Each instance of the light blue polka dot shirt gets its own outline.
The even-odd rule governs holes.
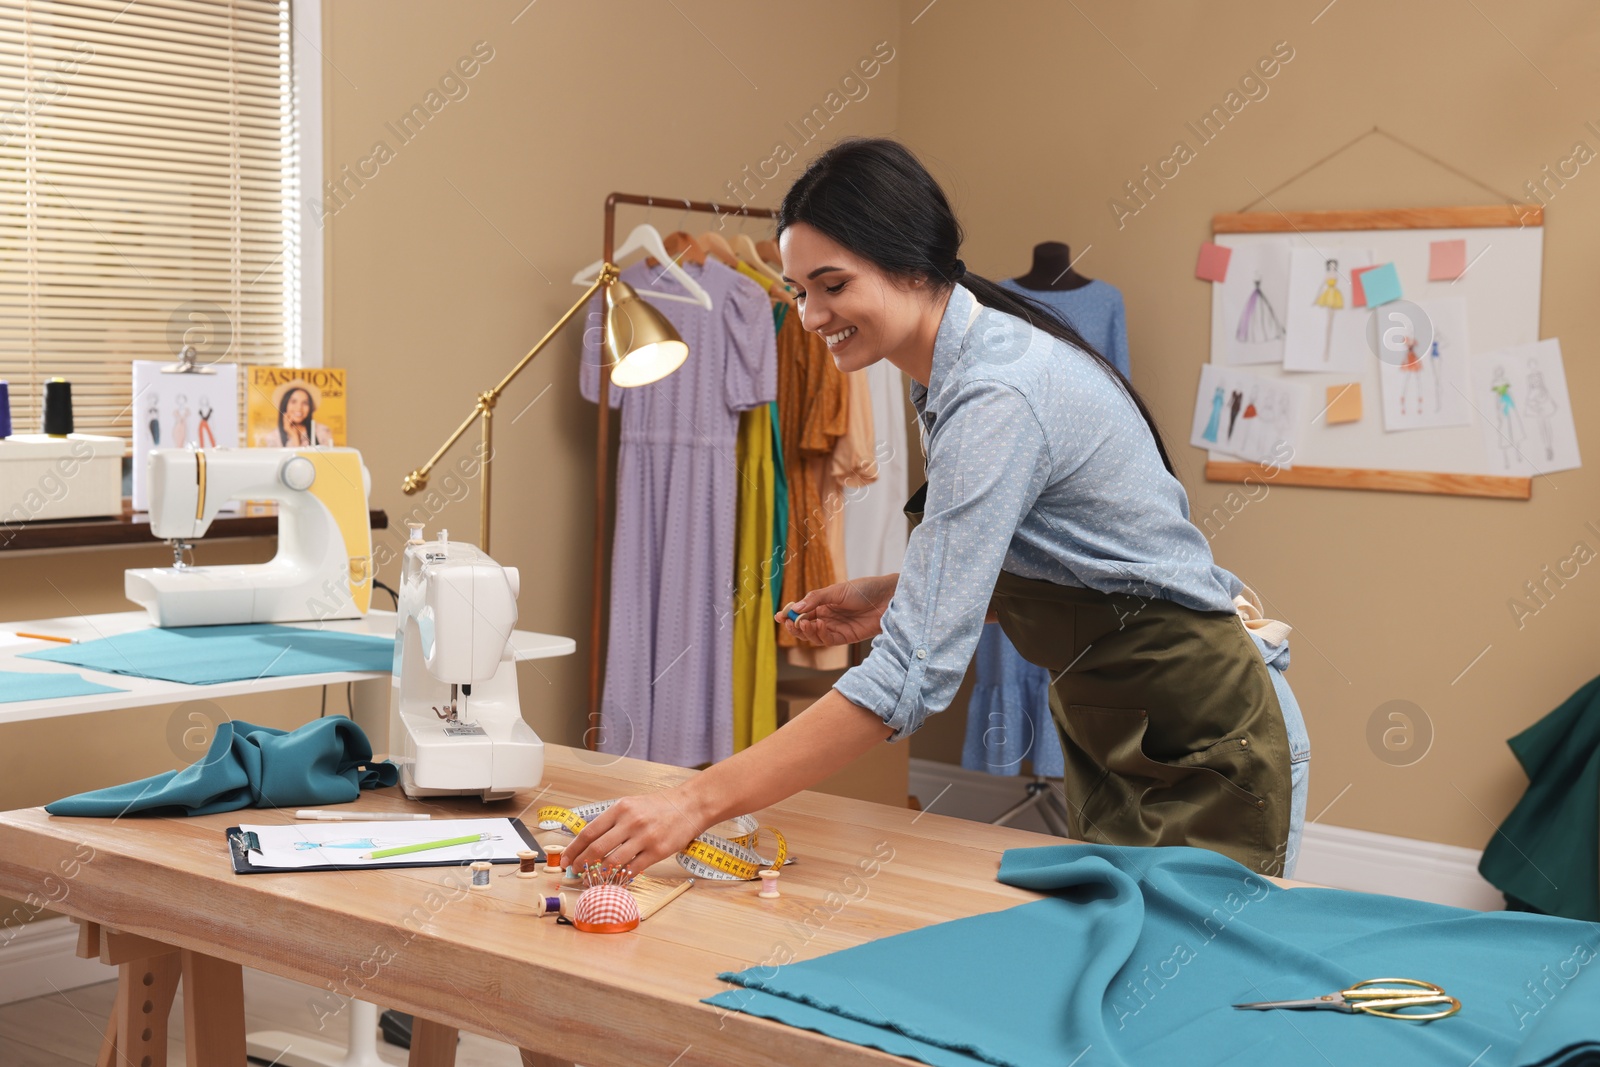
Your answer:
[[[867,658],[834,685],[846,698],[884,718],[895,741],[917,730],[929,715],[948,707],[972,659],[1000,571],[1063,585],[1165,599],[1199,610],[1231,612],[1242,583],[1214,562],[1205,536],[1190,522],[1187,496],[1180,483],[1167,472],[1140,413],[1110,374],[1086,354],[1017,318],[981,305],[965,286],[953,288],[936,339],[928,387],[913,382],[910,396],[921,419],[927,457],[928,490],[923,520],[910,537],[898,585]]]

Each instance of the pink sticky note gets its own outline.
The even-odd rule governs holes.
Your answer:
[[[1464,239],[1430,242],[1430,268],[1428,277],[1430,281],[1450,281],[1459,278],[1466,268],[1466,243]]]
[[[1377,264],[1364,267],[1356,268],[1351,270],[1352,290],[1352,307],[1362,307],[1366,306],[1365,294],[1361,279],[1362,274],[1375,268]]]
[[[1211,242],[1206,242],[1201,245],[1195,271],[1196,277],[1201,280],[1216,282],[1225,281],[1231,256],[1231,249]]]

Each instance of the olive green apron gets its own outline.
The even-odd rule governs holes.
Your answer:
[[[1290,816],[1290,761],[1286,727],[1267,667],[1239,617],[1233,612],[1200,612],[1166,600],[1063,586],[1002,572],[992,600],[1004,632],[1025,659],[1051,672],[1050,706],[1060,734],[1066,768],[1064,786],[1072,835],[1082,841],[1136,846],[1189,845],[1217,851],[1265,875],[1282,873]],[[920,521],[922,490],[905,508],[914,521]]]

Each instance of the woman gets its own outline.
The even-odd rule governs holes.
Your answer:
[[[267,436],[275,436],[277,440],[265,442],[271,447],[301,447],[330,446],[333,442],[329,429],[314,422],[316,408],[315,401],[307,388],[296,384],[285,391],[280,400],[276,433]]]
[[[1145,406],[1107,361],[1044,306],[967,272],[958,257],[962,231],[939,187],[910,152],[891,140],[859,140],[842,143],[818,157],[785,196],[778,223],[785,279],[796,287],[804,327],[824,337],[838,366],[848,373],[885,358],[910,376],[926,454],[928,482],[906,509],[921,520],[910,539],[901,573],[814,589],[776,616],[790,631],[817,644],[840,644],[875,637],[870,655],[823,697],[777,732],[670,790],[623,799],[588,824],[567,853],[570,863],[605,862],[640,868],[667,857],[724,818],[772,804],[836,771],[885,739],[898,741],[951,702],[991,611],[1024,657],[1052,671],[1074,837],[1127,845],[1190,844],[1216,849],[1266,874],[1283,874],[1296,846],[1309,750],[1292,696],[1263,661],[1264,652],[1286,666],[1287,643],[1257,646],[1235,608],[1243,583],[1215,565]]]

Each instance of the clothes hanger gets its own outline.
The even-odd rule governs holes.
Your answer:
[[[665,272],[687,291],[688,296],[671,293],[648,287],[635,289],[659,299],[698,304],[709,311],[713,306],[710,296],[687,272],[682,269],[668,252],[658,231],[646,222],[636,227],[613,253],[613,262],[619,262],[635,251],[643,250],[664,264]],[[605,261],[596,261],[577,273],[573,278],[573,284],[586,287],[594,284]]]
[[[738,233],[731,239],[730,244],[739,259],[777,283],[782,283],[782,275],[772,268],[761,256],[752,238],[744,233]]]
[[[664,237],[664,247],[672,257],[680,262],[686,261],[703,266],[707,256],[707,252],[688,231],[678,230]]]
[[[739,261],[728,241],[719,234],[712,231],[708,231],[697,236],[697,240],[702,247],[706,248],[709,254],[730,268],[736,268]]]
[[[764,239],[754,243],[760,257],[781,274],[781,252],[775,239]]]

